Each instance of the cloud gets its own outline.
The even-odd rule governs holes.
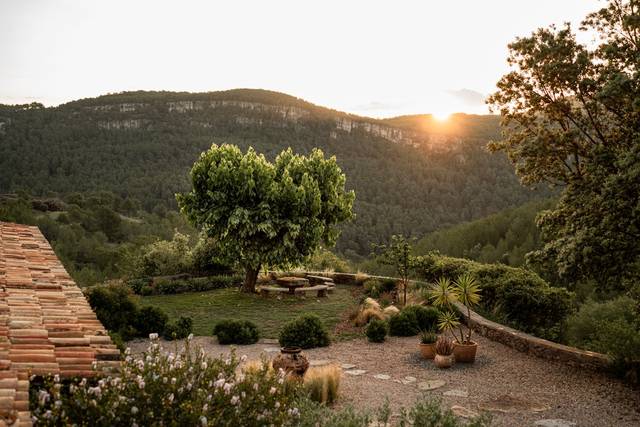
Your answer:
[[[451,95],[464,104],[470,106],[484,106],[486,97],[485,95],[479,92],[469,89],[464,88],[457,90],[448,90],[447,93]]]

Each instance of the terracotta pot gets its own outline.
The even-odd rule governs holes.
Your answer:
[[[435,343],[427,344],[421,343],[419,344],[420,348],[421,354],[424,359],[433,359],[435,356]]]
[[[272,366],[276,371],[282,368],[285,372],[302,377],[308,368],[309,366],[309,362],[307,358],[299,347],[283,347],[280,354],[275,357],[272,362]]]
[[[442,355],[436,354],[434,358],[434,362],[437,367],[447,369],[445,368],[449,368],[453,366],[455,362],[455,357],[452,353],[452,355]]]
[[[475,360],[478,344],[472,341],[468,343],[454,343],[454,354],[456,362],[469,363],[473,363]]]

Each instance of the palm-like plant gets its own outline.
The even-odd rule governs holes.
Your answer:
[[[432,301],[433,305],[440,307],[449,307],[457,300],[457,296],[454,287],[449,279],[444,277],[440,277],[434,284],[433,282],[432,288],[429,292],[429,296]]]
[[[470,274],[466,273],[459,276],[454,283],[454,293],[458,301],[459,301],[467,308],[467,319],[470,319],[470,308],[477,305],[481,299],[480,294],[480,287],[475,280]],[[471,329],[469,326],[466,342],[471,342]]]
[[[456,328],[459,328],[461,335],[460,334],[461,339],[464,339],[464,332],[460,327],[460,323],[457,316],[455,312],[451,311],[444,311],[439,314],[438,320],[438,328],[443,331],[450,331],[453,337],[457,342],[459,339],[454,332]]]

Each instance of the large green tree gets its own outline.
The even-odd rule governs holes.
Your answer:
[[[280,153],[272,164],[250,147],[245,154],[236,146],[224,144],[219,146],[215,144],[195,162],[191,172],[192,191],[176,196],[182,213],[195,225],[201,228],[220,245],[221,254],[243,266],[246,273],[243,290],[247,292],[254,292],[258,273],[262,265],[281,266],[300,262],[312,254],[320,244],[334,245],[339,233],[338,224],[353,217],[352,208],[355,197],[354,191],[345,191],[346,179],[334,157],[326,159],[321,150],[315,149],[308,157],[294,154],[290,148]]]
[[[640,228],[640,0],[611,0],[604,8],[587,16],[580,27],[584,35],[593,40],[587,44],[580,43],[569,25],[539,29],[529,37],[519,38],[509,46],[511,71],[498,82],[498,91],[489,98],[489,104],[503,116],[504,138],[490,146],[495,150],[504,150],[515,165],[517,172],[525,184],[549,183],[563,187],[558,205],[538,218],[545,244],[542,249],[531,254],[531,259],[556,265],[559,275],[569,281],[596,280],[600,291],[622,291],[638,276]]]

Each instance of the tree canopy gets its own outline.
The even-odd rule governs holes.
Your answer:
[[[346,179],[333,156],[327,160],[321,150],[316,149],[308,156],[297,155],[289,148],[278,155],[273,163],[251,148],[244,153],[236,146],[225,144],[219,145],[213,144],[195,163],[191,171],[192,191],[177,195],[178,203],[182,212],[192,224],[200,227],[219,244],[222,255],[241,264],[246,272],[244,291],[254,291],[257,274],[262,265],[281,266],[301,262],[314,253],[320,244],[334,245],[339,233],[338,224],[351,219],[355,192],[345,190]]]
[[[492,144],[491,149],[505,151],[516,167],[516,172],[526,184],[548,183],[562,186],[563,190],[557,207],[542,214],[538,220],[544,242],[543,248],[531,254],[531,261],[555,263],[560,276],[573,281],[596,280],[602,291],[621,291],[638,275],[640,224],[640,132],[640,1],[611,0],[604,8],[587,16],[580,29],[598,34],[594,46],[581,44],[569,24],[539,30],[510,44],[509,64],[514,68],[498,82],[498,91],[489,98],[489,104],[503,115],[504,139]]]

